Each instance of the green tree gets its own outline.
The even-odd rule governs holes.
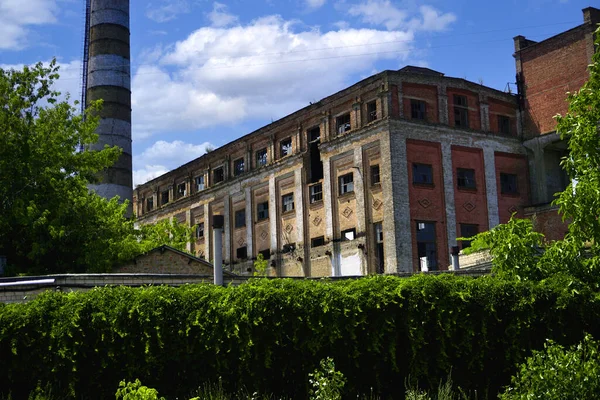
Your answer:
[[[254,262],[254,276],[266,276],[266,272],[268,267],[268,261],[264,259],[263,253],[259,253],[257,256],[256,260]]]

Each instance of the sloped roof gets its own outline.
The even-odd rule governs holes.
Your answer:
[[[144,255],[159,251],[162,254],[167,251],[169,251],[188,258],[190,260],[199,263],[208,268],[213,269],[213,264],[212,264],[205,260],[197,257],[189,253],[181,251],[177,249],[167,245],[162,245],[150,250],[146,253],[138,255],[134,259]],[[229,276],[236,276],[236,274],[230,272],[223,269],[223,274]]]
[[[444,73],[439,72],[428,68],[415,66],[408,65],[398,70],[399,72],[410,73],[415,73],[427,75],[440,76],[444,76]]]

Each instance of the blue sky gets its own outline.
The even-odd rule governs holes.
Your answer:
[[[207,145],[218,147],[375,73],[388,69],[398,69],[408,64],[426,66],[454,77],[464,78],[502,90],[514,80],[513,37],[520,34],[534,40],[541,40],[582,23],[582,8],[595,5],[591,1],[563,0],[456,0],[451,2],[439,0],[418,1],[364,0],[223,0],[218,2],[203,0],[131,0],[131,31],[134,182],[140,184],[203,154]],[[58,89],[78,99],[81,93],[80,75],[85,6],[83,0],[0,0],[0,66],[7,68],[57,58],[61,66],[61,78],[57,84]]]

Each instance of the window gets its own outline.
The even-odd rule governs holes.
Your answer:
[[[343,195],[347,193],[353,192],[353,173],[349,173],[341,176],[338,178],[339,182],[339,195]]]
[[[280,157],[282,158],[284,157],[292,154],[292,140],[291,138],[287,138],[280,141]]]
[[[266,249],[258,252],[258,254],[262,254],[263,255],[263,259],[266,260],[270,259],[271,254],[270,249]]]
[[[461,222],[460,227],[460,236],[466,238],[470,238],[474,236],[479,233],[478,226],[479,225],[473,224],[462,224]],[[471,241],[461,241],[462,249],[464,249],[470,247],[471,243]]]
[[[296,248],[295,243],[287,243],[289,244],[284,244],[282,248],[282,252],[285,253],[293,252],[295,249]]]
[[[316,184],[309,187],[310,203],[313,204],[317,202],[322,201],[322,186],[321,182]]]
[[[458,127],[469,128],[468,113],[468,104],[467,97],[463,95],[453,95],[454,111],[454,125]]]
[[[508,116],[498,115],[498,132],[504,134],[510,134],[510,119]]]
[[[154,207],[153,201],[153,197],[150,197],[146,199],[146,212],[152,211]]]
[[[354,240],[356,235],[356,231],[355,228],[350,228],[352,229],[343,230],[341,233],[341,241],[349,241]]]
[[[384,267],[384,252],[383,235],[382,222],[377,222],[379,223],[374,223],[375,245],[375,254],[376,258],[375,262],[377,271],[377,273],[384,273],[385,268]]]
[[[161,205],[164,205],[168,203],[169,201],[169,190],[164,190],[166,191],[161,192]]]
[[[377,108],[376,101],[372,101],[368,103],[367,104],[367,122],[371,122],[376,120],[377,118]]]
[[[518,194],[517,177],[518,176],[514,174],[502,173],[500,174],[501,192],[503,194]]]
[[[239,159],[234,160],[234,176],[238,176],[244,173],[245,171],[245,163],[243,158],[239,158]]]
[[[411,99],[411,119],[418,120],[426,120],[426,102],[421,100]]]
[[[465,189],[476,189],[475,173],[475,169],[471,169],[457,168],[457,182],[458,188]]]
[[[288,212],[294,210],[294,202],[293,193],[289,193],[282,196],[282,212]]]
[[[256,166],[259,167],[266,166],[267,164],[267,150],[268,149],[264,148],[257,151],[256,152]]]
[[[422,271],[435,270],[437,269],[437,257],[436,240],[435,223],[431,222],[424,222],[418,221],[416,224],[416,232],[417,246],[420,270]]]
[[[264,220],[269,218],[269,214],[268,207],[269,203],[267,202],[262,202],[257,205],[257,220],[259,221]]]
[[[178,199],[185,196],[187,191],[186,188],[186,183],[184,182],[177,185],[177,197]]]
[[[218,183],[222,182],[224,179],[224,172],[223,167],[219,167],[213,170],[213,181],[215,184]]]
[[[205,189],[205,179],[204,175],[200,175],[195,178],[195,181],[196,191],[200,191]]]
[[[351,129],[350,118],[350,114],[348,113],[340,116],[336,117],[336,131],[338,134],[342,134],[350,130]]]
[[[380,167],[377,163],[377,165],[373,165],[370,167],[371,185],[375,185],[380,183]]]
[[[247,247],[245,246],[241,247],[236,249],[236,259],[240,260],[244,260],[247,259]]]
[[[308,141],[311,143],[315,142],[319,143],[320,141],[320,129],[318,126],[308,130],[307,133]]]
[[[321,237],[312,238],[311,241],[311,248],[323,246],[325,243],[324,236],[319,236]]]
[[[432,171],[432,166],[428,164],[422,164],[414,163],[413,166],[413,184],[418,184],[431,185],[433,184]]]
[[[204,237],[204,222],[201,222],[196,225],[195,236],[198,240],[199,239]]]
[[[245,211],[246,210],[243,209],[235,211],[235,228],[240,228],[246,226],[246,216]]]

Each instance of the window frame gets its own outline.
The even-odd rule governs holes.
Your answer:
[[[356,240],[356,228],[350,228],[348,229],[342,230],[340,233],[340,241],[351,241]],[[346,236],[348,233],[352,233],[352,239],[350,239]]]
[[[510,173],[500,172],[500,182],[501,194],[504,195],[519,195],[518,175],[513,173]],[[505,190],[506,186],[504,185],[508,184],[505,179],[509,177],[514,177],[514,189],[510,190]],[[502,177],[507,177],[505,178]]]
[[[454,126],[461,128],[470,128],[469,113],[468,102],[468,98],[466,95],[458,94],[454,94],[453,97],[454,119]],[[464,98],[464,105],[463,103]]]
[[[371,186],[375,186],[381,184],[380,164],[375,164],[370,166],[370,172]]]
[[[434,221],[417,220],[415,223],[415,239],[417,246],[417,259],[419,263],[419,270],[421,270],[421,258],[426,257],[428,261],[428,271],[437,270],[439,266],[437,242],[437,231],[436,222]],[[419,231],[425,231],[426,225],[430,225],[432,228],[433,241],[419,240]],[[429,260],[432,260],[427,253],[428,247],[427,246],[433,244],[434,263],[430,264]],[[425,254],[424,256],[420,256],[421,251],[424,246]],[[420,224],[424,224],[423,228],[420,228]],[[419,246],[422,244],[423,246]]]
[[[204,222],[199,222],[196,226],[195,234],[195,238],[198,239],[204,238]]]
[[[245,171],[245,157],[241,157],[236,159],[233,161],[233,168],[234,176],[238,176],[242,175]],[[239,169],[240,167],[241,165],[241,169]]]
[[[259,221],[263,221],[269,219],[269,202],[267,201],[265,202],[261,202],[257,204],[257,222]],[[261,206],[265,206],[265,205],[267,206],[261,209]],[[265,212],[267,216],[264,216]],[[264,215],[262,217],[261,214],[263,214]]]
[[[433,168],[432,164],[420,163],[413,163],[412,175],[412,181],[413,185],[429,186],[433,186],[434,185],[433,178]],[[430,182],[425,182],[419,179],[416,177],[422,175],[422,173],[417,173],[420,167],[428,167],[429,171],[429,176]]]
[[[187,192],[186,182],[182,182],[182,183],[177,184],[176,189],[176,198],[178,199],[182,198],[186,196]],[[180,189],[184,188],[183,189],[183,190]]]
[[[338,176],[338,192],[339,196],[342,196],[354,192],[354,183],[353,176],[354,176],[353,172],[350,172],[343,175]],[[348,181],[344,182],[344,179],[348,179],[346,178],[350,178],[350,181]]]
[[[411,109],[411,120],[427,121],[427,102],[423,100],[417,99],[410,99]]]
[[[309,203],[311,204],[315,204],[323,201],[323,195],[322,184],[323,183],[319,182],[309,186]],[[315,190],[317,187],[320,189],[317,193]],[[318,196],[320,198],[315,198]]]
[[[170,198],[169,194],[170,190],[168,188],[167,190],[161,191],[161,206],[164,205],[168,204],[170,202]],[[165,199],[165,193],[166,195],[166,202]]]
[[[201,175],[199,175],[194,178],[195,188],[196,186],[196,192],[198,192],[203,190],[206,188],[205,181],[205,175],[203,174]],[[198,182],[201,181],[201,183]]]
[[[352,129],[351,122],[351,116],[350,112],[348,112],[340,115],[336,116],[335,121],[336,134],[339,135],[343,134],[351,130]]]
[[[236,259],[239,260],[246,260],[248,259],[247,246],[242,246],[238,248],[236,248]],[[243,249],[243,255],[240,255],[240,253]]]
[[[267,165],[268,163],[268,153],[267,148],[261,148],[255,152],[256,162],[256,167],[259,168]]]
[[[234,228],[236,229],[246,227],[246,214],[245,209],[234,210]],[[238,216],[243,215],[243,218],[242,218]]]
[[[456,169],[457,188],[464,190],[477,190],[476,178],[476,174],[475,169],[469,168],[462,168],[460,167]],[[464,176],[468,171],[473,173],[472,180]],[[462,179],[462,184],[460,183]],[[463,176],[461,177],[462,172]]]
[[[151,197],[146,198],[146,212],[149,212],[153,210],[154,208],[154,201],[153,196],[149,196]]]
[[[284,194],[281,196],[282,214],[283,214],[291,212],[295,210],[294,198],[294,194],[295,193],[292,192]]]
[[[507,135],[511,135],[511,119],[509,116],[503,115],[497,115],[498,131],[498,133]]]
[[[472,237],[479,233],[479,224],[459,223],[460,235],[460,237]],[[471,246],[471,241],[460,241],[461,243],[461,249],[463,249],[467,248]],[[467,234],[463,228],[467,228],[466,227],[474,228],[475,232],[475,233],[471,234]]]
[[[377,103],[376,99],[366,103],[367,120],[367,124],[368,123],[378,120],[377,111]]]
[[[325,237],[323,236],[317,236],[319,237],[311,238],[311,248],[315,248],[320,247],[325,245]],[[318,244],[315,244],[316,243]]]
[[[212,170],[213,174],[213,184],[217,184],[225,181],[225,175],[223,166],[219,166],[221,167],[217,167]],[[220,180],[217,180],[217,171],[221,172],[220,173]]]
[[[279,143],[279,150],[280,158],[285,158],[283,157],[291,156],[293,153],[292,138],[291,136],[280,140]],[[288,142],[290,143],[287,145],[283,143],[287,143]],[[289,150],[285,150],[285,155],[284,153],[284,149],[288,149]]]

